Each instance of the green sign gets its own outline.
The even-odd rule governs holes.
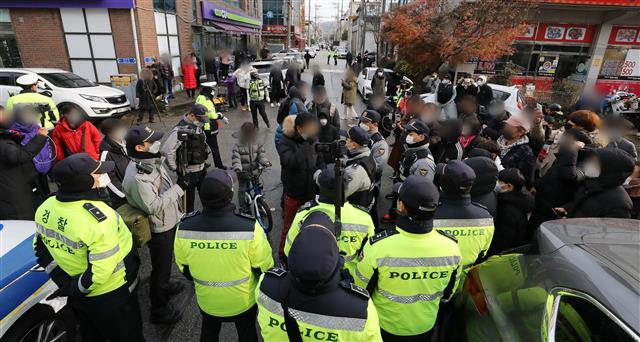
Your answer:
[[[228,12],[222,9],[216,8],[213,10],[213,14],[217,17],[224,19],[243,23],[256,26],[261,26],[262,24],[260,20],[258,20],[251,18],[244,17],[240,15]]]

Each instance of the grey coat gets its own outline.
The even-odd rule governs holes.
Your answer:
[[[390,150],[388,142],[384,138],[376,142],[372,142],[371,150],[371,154],[373,157],[376,163],[378,176],[380,176],[383,172],[384,168],[388,161],[390,154]],[[370,132],[370,136],[379,133],[377,132]],[[378,178],[378,182],[380,181],[379,177]]]
[[[152,225],[152,233],[161,233],[169,230],[176,226],[183,214],[181,206],[181,198],[185,192],[178,185],[174,184],[167,170],[163,164],[163,158],[158,158],[141,161],[154,169],[151,174],[139,172],[134,162],[130,162],[126,170],[122,184],[128,203],[132,206],[148,214]]]
[[[367,172],[363,166],[356,163],[345,167],[344,174],[346,180],[345,189],[345,197],[348,197],[357,192],[370,190],[371,186],[371,180]],[[360,152],[356,156],[347,160],[347,162],[356,160],[362,158],[369,158],[371,153],[368,147],[363,147],[357,152]]]
[[[240,141],[234,145],[232,151],[232,169],[237,172],[243,171],[248,172],[251,170],[257,170],[262,165],[266,165],[269,161],[266,157],[266,153],[264,147],[256,142],[250,143],[240,142]]]

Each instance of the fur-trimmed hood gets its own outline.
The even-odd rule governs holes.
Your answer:
[[[288,115],[284,120],[282,124],[283,134],[288,137],[292,138],[296,135],[295,126],[295,120],[296,116],[294,115]]]

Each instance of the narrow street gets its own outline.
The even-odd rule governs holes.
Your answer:
[[[186,286],[185,291],[173,299],[173,304],[183,309],[183,319],[173,326],[156,325],[149,322],[149,288],[150,264],[148,248],[142,248],[141,252],[142,262],[140,275],[139,296],[140,304],[144,321],[144,332],[148,341],[197,341],[199,337],[201,319],[192,284],[181,275],[175,266],[172,278],[182,281]],[[274,142],[275,124],[277,112],[277,107],[272,108],[267,105],[267,112],[272,127],[268,130],[260,120],[260,138],[263,142],[267,155],[273,166],[265,171],[262,178],[265,188],[267,202],[272,207],[274,222],[274,229],[269,235],[275,259],[279,240],[282,229],[282,211],[280,205],[282,186],[280,179],[280,165]],[[344,76],[345,66],[345,59],[339,59],[337,67],[331,60],[331,65],[326,65],[326,51],[320,51],[316,58],[311,60],[311,65],[317,64],[321,67],[326,82],[328,95],[342,113],[343,108],[340,102],[342,90],[341,80]],[[223,161],[227,167],[231,165],[231,152],[236,139],[231,135],[237,131],[244,122],[251,121],[250,112],[243,112],[237,109],[224,114],[230,119],[230,124],[223,127],[218,138]],[[162,116],[162,120],[151,125],[152,128],[163,131],[167,134],[178,121],[180,116],[185,113],[172,112],[169,116]],[[225,341],[237,340],[235,329],[231,323],[224,323],[222,329],[220,340]],[[312,76],[311,71],[307,69],[303,74],[302,79],[310,83]],[[365,108],[364,103],[359,99],[355,110],[359,113]],[[381,204],[381,208],[386,208],[387,202]],[[384,177],[384,181],[388,182],[388,177]]]

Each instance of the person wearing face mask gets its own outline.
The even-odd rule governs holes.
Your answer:
[[[445,74],[442,80],[436,87],[435,93],[436,95],[436,102],[439,106],[440,111],[439,115],[439,119],[443,120],[450,119],[457,119],[458,115],[456,103],[457,94],[456,87],[452,83],[449,75]]]
[[[35,131],[28,142],[24,142],[28,134],[12,128],[13,117],[9,112],[0,106],[0,194],[0,220],[32,220],[38,203],[38,196],[33,192],[34,186],[38,181],[38,172],[34,160],[48,144],[47,129],[34,124]],[[51,154],[51,148],[48,153]]]
[[[62,117],[59,124],[53,129],[52,139],[56,148],[56,158],[59,161],[73,154],[83,152],[88,154],[93,158],[99,160],[99,147],[102,140],[102,136],[96,127],[86,119],[85,115],[79,111],[79,109],[72,105],[66,105],[61,109]]]
[[[463,149],[463,158],[466,158],[471,150],[476,147],[480,142],[484,140],[480,135],[480,133],[482,130],[482,126],[480,122],[474,114],[473,116],[469,116],[462,120],[462,127],[460,136],[459,141]]]
[[[418,119],[413,119],[403,126],[406,133],[405,142],[406,147],[399,165],[398,176],[394,179],[394,183],[401,183],[411,175],[418,175],[432,181],[435,175],[435,165],[433,157],[429,148],[429,128],[425,123]],[[392,205],[388,212],[383,216],[383,222],[387,223],[395,221],[396,216],[395,197],[392,201]]]
[[[525,182],[528,189],[532,185],[536,160],[529,144],[529,137],[525,134],[529,131],[531,124],[527,119],[521,116],[511,116],[505,123],[501,136],[497,141],[500,148],[500,157],[503,168],[515,168],[519,169],[525,178]]]
[[[462,129],[462,124],[460,120],[456,119],[450,119],[437,123],[437,122],[431,125],[432,129],[430,133],[430,141],[429,148],[434,158],[434,163],[448,162],[450,160],[463,160],[463,148],[460,142],[460,138]]]
[[[372,202],[370,206],[370,214],[376,228],[377,230],[379,226],[379,220],[377,206],[381,185],[383,171],[388,162],[390,154],[390,148],[388,143],[381,133],[379,131],[379,125],[381,120],[381,116],[377,111],[368,109],[363,112],[361,116],[361,120],[359,126],[367,132],[369,136],[371,146],[370,148],[372,156],[376,164],[376,172],[371,193]]]
[[[391,114],[393,112],[393,108],[385,101],[385,95],[372,95],[367,102],[366,109],[376,111],[380,115],[379,128],[381,135],[386,138],[390,135],[393,124],[394,119]]]
[[[460,103],[463,98],[470,96],[475,99],[478,93],[478,88],[470,74],[464,73],[459,83],[456,87],[456,100],[455,98],[456,103]]]
[[[383,68],[378,68],[375,73],[372,79],[371,84],[372,93],[375,94],[386,94],[387,84],[388,83]]]
[[[315,86],[312,90],[312,100],[307,106],[308,111],[313,114],[317,115],[322,111],[329,114],[329,123],[336,128],[340,129],[340,114],[336,105],[331,101],[327,95],[326,87],[322,86]]]
[[[479,119],[483,125],[482,135],[495,141],[501,136],[504,123],[511,115],[505,108],[503,100],[495,99],[486,106],[486,112],[479,115]]]
[[[318,143],[330,143],[340,139],[340,129],[330,123],[329,114],[325,112],[325,109],[323,109],[318,112],[317,116],[320,125],[320,129],[318,135]],[[335,162],[335,157],[329,152],[323,152],[318,154],[318,158],[322,161],[322,164],[327,164]]]
[[[33,245],[38,264],[43,267],[58,289],[51,297],[64,296],[80,326],[80,333],[82,341],[143,341],[142,320],[136,290],[140,260],[134,247],[131,232],[117,213],[103,201],[108,197],[104,188],[110,183],[108,174],[115,167],[112,161],[99,162],[86,153],[78,153],[64,159],[55,165],[51,174],[59,186],[57,193],[39,206],[35,214],[36,234]]]
[[[6,110],[11,113],[14,109],[14,106],[20,104],[29,104],[34,105],[41,104],[45,104],[49,106],[50,111],[43,115],[39,113],[37,121],[41,126],[50,130],[59,122],[59,111],[53,100],[48,96],[38,93],[38,84],[41,83],[36,74],[26,74],[17,78],[15,83],[23,89],[19,93],[8,98],[6,102]]]
[[[203,127],[210,122],[207,108],[198,104],[194,104],[191,109],[174,128],[170,133],[163,146],[162,152],[166,159],[166,163],[169,169],[177,173],[180,178],[186,178],[189,185],[186,191],[186,211],[191,213],[194,209],[195,193],[209,166],[208,159],[212,152],[206,142],[206,137]],[[178,135],[186,135],[186,140],[182,140]]]
[[[106,187],[108,188],[112,207],[117,208],[126,203],[126,197],[122,188],[122,183],[126,169],[129,163],[129,157],[127,156],[125,139],[128,129],[126,123],[120,119],[110,118],[103,121],[100,126],[100,130],[104,136],[100,146],[100,161],[113,161],[115,166],[112,171],[108,173],[112,182]]]
[[[477,77],[476,84],[478,88],[478,92],[476,96],[477,103],[482,106],[488,107],[494,99],[493,92],[492,88],[487,84],[487,77],[482,75]]]
[[[497,215],[494,216],[495,232],[487,255],[494,255],[506,250],[514,248],[530,243],[529,236],[527,232],[528,216],[534,209],[534,198],[524,187],[524,178],[518,169],[503,169],[498,175],[498,181],[495,187],[495,192],[497,193],[498,205]]]
[[[258,111],[268,129],[270,127],[269,121],[265,109],[265,104],[270,102],[269,93],[266,86],[257,71],[251,71],[251,79],[249,85],[249,102],[254,128],[259,129],[259,122],[257,117]]]
[[[316,140],[320,126],[316,117],[312,113],[304,112],[296,116],[290,115],[283,122],[283,135],[276,147],[280,159],[281,169],[281,180],[283,185],[284,203],[283,214],[284,218],[283,229],[278,250],[280,259],[284,258],[283,250],[286,236],[292,221],[299,207],[315,197],[315,188],[314,173],[323,166],[315,150]]]
[[[411,175],[405,181],[394,186],[397,195],[398,219],[394,230],[383,231],[368,239],[356,265],[354,278],[357,285],[367,289],[372,295],[373,302],[378,312],[381,331],[384,341],[430,341],[437,318],[440,307],[451,299],[458,285],[457,279],[462,267],[461,261],[463,257],[454,236],[446,232],[434,229],[434,216],[438,208],[439,194],[433,183],[421,176]]]
[[[372,202],[372,184],[376,182],[377,166],[369,148],[370,140],[368,133],[362,128],[358,126],[354,126],[347,131],[342,131],[341,135],[346,138],[347,158],[344,171],[346,177],[349,181],[349,186],[352,188],[346,190],[351,194],[345,200],[368,211]]]
[[[576,192],[572,201],[554,209],[558,216],[572,218],[589,217],[631,218],[633,203],[623,186],[628,177],[632,175],[635,165],[631,157],[625,152],[619,149],[609,148],[601,148],[594,151],[595,156],[586,161],[582,167],[586,179]]]
[[[147,215],[151,226],[151,239],[148,243],[150,252],[152,269],[150,279],[151,322],[159,324],[173,324],[181,319],[181,314],[179,309],[170,304],[170,297],[175,295],[182,291],[184,286],[179,281],[170,281],[176,226],[183,214],[181,199],[189,185],[186,177],[179,179],[177,184],[174,183],[162,157],[160,152],[163,133],[156,131],[144,126],[136,126],[131,128],[125,137],[128,156],[132,158],[126,170],[122,185],[128,204]]]

